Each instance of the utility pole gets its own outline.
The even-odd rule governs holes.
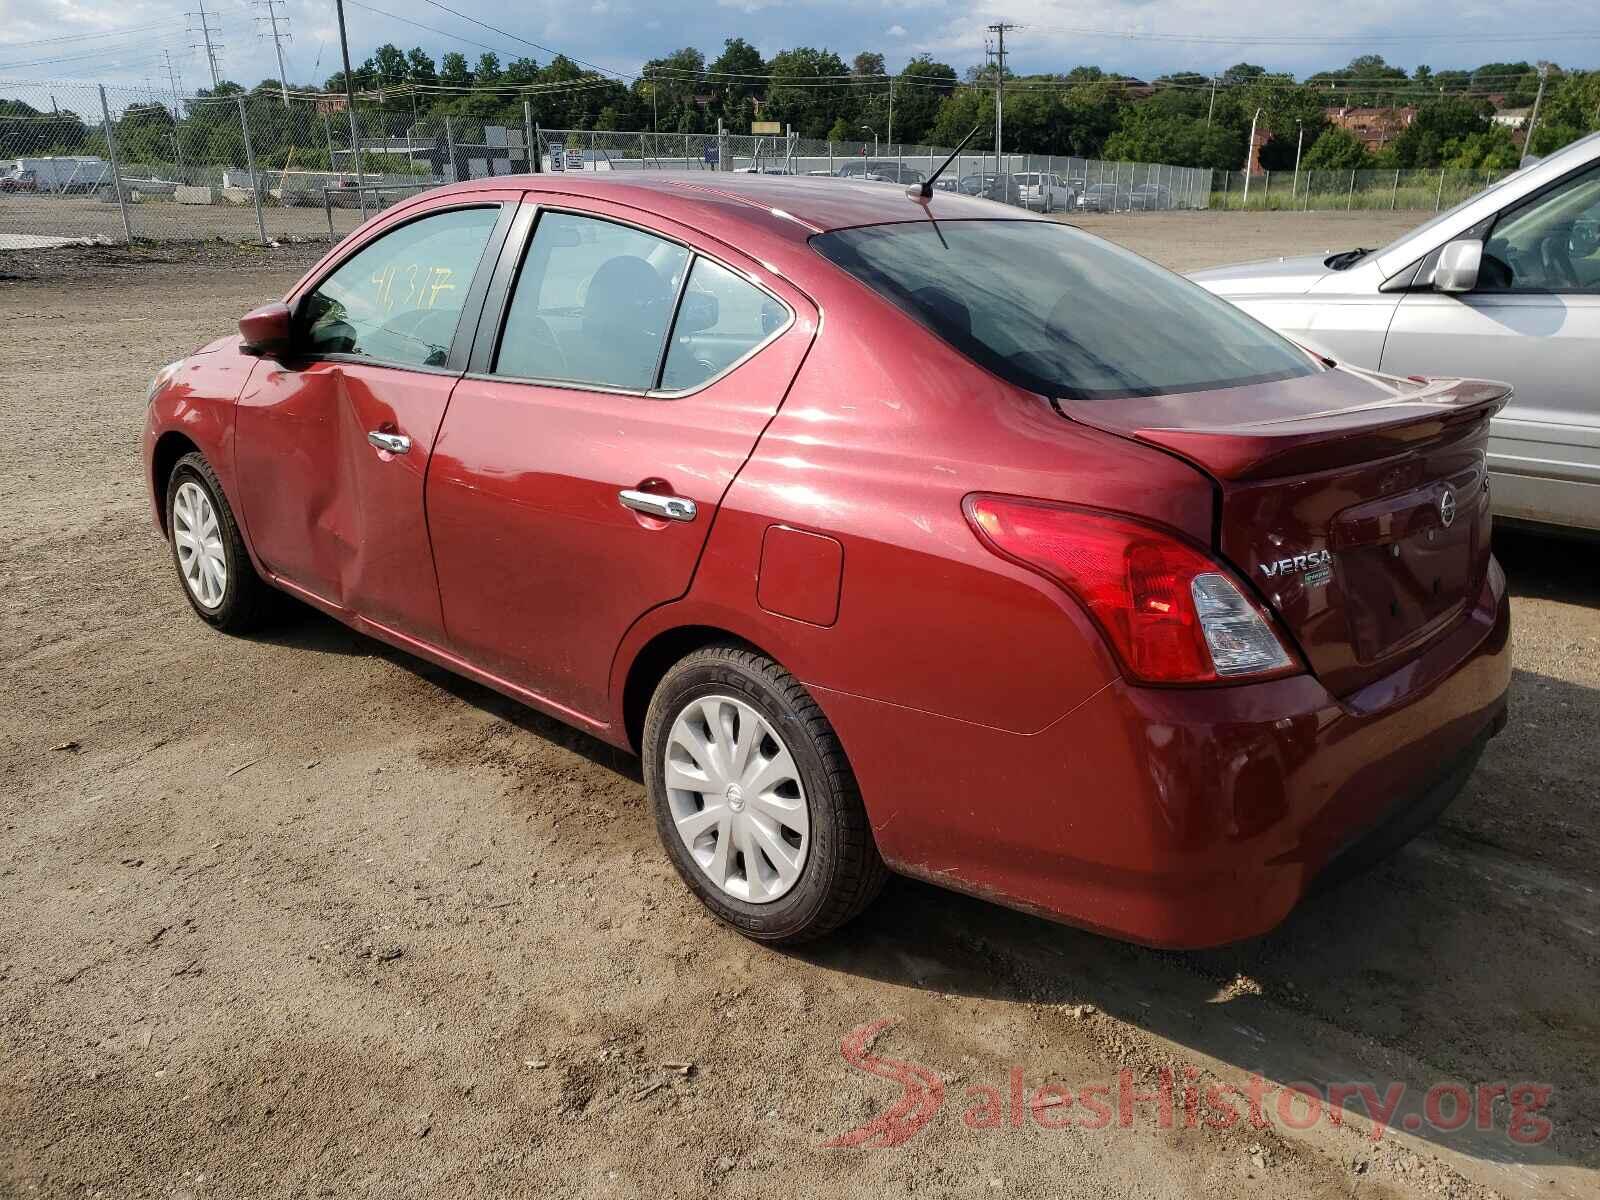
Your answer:
[[[213,89],[221,82],[216,55],[225,48],[213,40],[214,29],[211,23],[211,15],[205,10],[203,0],[196,0],[198,11],[186,14],[192,21],[199,20],[199,29],[190,28],[191,36],[198,34],[202,41],[190,44],[194,48],[204,48],[208,62]]]
[[[893,142],[893,115],[894,93],[894,77],[891,73],[888,77],[889,91],[888,114],[888,134],[887,139],[892,148]]]
[[[351,142],[351,149],[355,164],[358,200],[363,223],[367,218],[367,207],[361,169],[360,146],[354,103],[352,74],[348,46],[343,0],[335,0],[340,35],[343,66],[343,78]]]
[[[1249,192],[1252,172],[1255,162],[1256,149],[1255,140],[1258,121],[1264,106],[1256,109],[1252,119],[1244,166],[1244,182],[1243,205],[1247,210]]]
[[[1531,153],[1532,140],[1538,117],[1540,107],[1545,89],[1550,63],[1546,61],[1541,61],[1537,64],[1539,72],[1539,84],[1534,105],[1529,121],[1523,145],[1524,156]]]
[[[180,88],[178,71],[173,61],[169,50],[161,51],[168,77],[173,103],[173,114],[175,122],[181,121],[182,117],[180,105]]]
[[[1297,119],[1298,130],[1296,155],[1294,171],[1294,182],[1293,195],[1298,196],[1298,179],[1303,145],[1304,125],[1303,120]]]
[[[1214,109],[1217,81],[1217,77],[1214,73],[1211,78],[1210,100],[1208,106],[1208,112],[1206,124],[1208,129],[1211,127]]]
[[[258,28],[264,21],[270,29],[270,34],[275,46],[278,65],[282,102],[287,109],[290,104],[286,78],[286,71],[283,42],[292,39],[288,29],[288,13],[283,12],[284,0],[254,0],[255,7],[265,10],[265,16],[256,17]],[[280,31],[280,20],[283,26]]]
[[[996,156],[996,172],[1001,174],[1000,157],[1002,150],[1005,55],[1005,33],[1018,27],[1013,24],[1001,22],[987,27],[988,31],[996,34],[997,39],[995,52],[996,62],[995,150]]]

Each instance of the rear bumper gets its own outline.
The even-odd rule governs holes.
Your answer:
[[[1207,690],[1140,688],[1119,679],[1035,735],[1013,734],[821,690],[818,695],[851,755],[882,854],[900,872],[1133,941],[1168,947],[1202,947],[1258,935],[1280,923],[1331,862],[1374,830],[1401,828],[1419,803],[1440,807],[1466,777],[1459,769],[1504,722],[1510,674],[1509,611],[1503,574],[1495,564],[1472,611],[1455,629],[1400,671],[1340,700],[1309,676]]]

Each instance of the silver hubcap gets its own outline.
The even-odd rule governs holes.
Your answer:
[[[799,772],[790,752],[771,724],[755,709],[740,699],[718,695],[692,701],[674,720],[667,742],[663,767],[669,808],[677,833],[703,874],[721,891],[748,903],[767,903],[781,898],[799,881],[809,847],[809,814]]]
[[[227,565],[217,513],[207,492],[193,481],[186,481],[179,486],[173,505],[173,534],[181,574],[190,593],[203,606],[212,610],[221,604],[227,586]]]

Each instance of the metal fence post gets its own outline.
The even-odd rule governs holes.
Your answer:
[[[1391,195],[1391,212],[1395,209],[1396,205],[1398,185],[1400,170],[1396,169],[1394,173],[1394,177]]]
[[[133,236],[126,198],[123,191],[108,104],[104,85],[99,85],[99,94],[102,110],[107,148],[111,168],[113,188],[116,196],[127,243],[131,246]]]
[[[453,129],[451,115],[445,114],[445,128],[447,148],[448,168],[448,174],[446,182],[453,182],[458,181],[455,147],[453,136]]]
[[[1353,194],[1355,182],[1356,171],[1352,169],[1350,174],[1349,191],[1347,195],[1347,211],[1349,211],[1353,205]]]
[[[244,95],[239,95],[237,101],[247,166],[250,176],[254,205],[260,239],[264,246],[269,242],[264,220],[261,190],[261,180],[258,173],[248,123],[247,111]]]
[[[536,138],[535,128],[531,115],[531,103],[526,98],[523,102],[524,130],[527,147],[528,173],[538,173],[541,167],[538,144]]]
[[[1441,167],[1438,188],[1436,195],[1436,212],[1440,211],[1442,206],[1442,194],[1445,176],[1445,169]]]
[[[336,240],[329,186],[325,181],[322,189],[323,201],[328,228],[330,244]]]
[[[828,148],[829,170],[830,175],[834,173],[836,169],[834,159],[834,150],[831,138],[828,142]]]

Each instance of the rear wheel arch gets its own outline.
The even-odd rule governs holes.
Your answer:
[[[756,652],[776,662],[782,661],[765,648],[745,637],[724,628],[699,624],[678,626],[658,632],[642,646],[629,665],[622,690],[622,717],[628,746],[636,753],[642,750],[643,731],[646,713],[658,685],[671,668],[688,655],[711,645],[734,645]]]

